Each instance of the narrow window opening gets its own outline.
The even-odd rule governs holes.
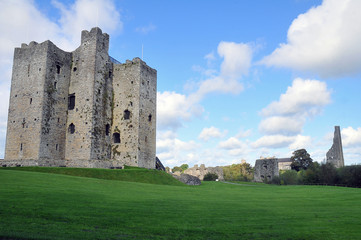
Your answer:
[[[57,118],[57,122],[59,123],[60,122],[60,118]]]
[[[61,67],[59,66],[61,65],[56,65],[57,70],[57,74],[60,74]]]
[[[74,67],[73,70],[73,72],[77,71],[77,67]]]
[[[126,120],[130,119],[130,111],[129,110],[125,110],[124,113],[124,119]]]
[[[57,82],[54,82],[54,89],[57,89]]]
[[[145,141],[147,144],[147,136],[145,136]]]
[[[113,143],[120,143],[120,134],[118,133],[114,133],[113,136]]]
[[[24,150],[23,149],[23,144],[21,143],[20,147],[20,151]]]
[[[30,74],[30,63],[28,66],[27,74],[28,72],[28,78]]]
[[[133,106],[133,102],[131,100],[130,105],[131,106]]]
[[[108,124],[106,124],[106,130],[105,128],[106,132],[106,135],[109,136],[110,130],[110,125]]]
[[[32,104],[32,98],[30,98],[30,104]]]
[[[151,122],[152,118],[152,117],[151,113],[148,117],[148,121]]]
[[[58,144],[56,144],[56,150],[58,150]]]
[[[68,97],[68,110],[73,110],[75,106],[75,94],[70,94]]]
[[[111,70],[110,72],[109,70],[109,78],[111,78],[112,74]]]
[[[68,131],[70,134],[74,134],[75,130],[75,126],[72,122],[69,126]]]
[[[102,93],[101,92],[100,88],[99,90],[98,88],[98,94]]]

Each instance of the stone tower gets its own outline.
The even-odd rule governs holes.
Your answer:
[[[344,161],[343,152],[341,135],[339,126],[335,126],[334,136],[333,140],[333,144],[329,151],[328,151],[326,155],[326,159],[327,163],[332,163],[335,167],[339,168],[344,166]]]
[[[58,48],[51,42],[47,41],[40,44],[33,42],[15,49],[11,88],[5,156],[3,165],[13,166],[20,165],[60,166],[85,167],[121,167],[125,165],[136,166],[155,169],[156,132],[156,104],[157,72],[137,57],[123,64],[110,57],[108,53],[109,43],[109,36],[96,27],[89,31],[82,31],[81,38],[81,44],[74,52],[66,52]]]
[[[270,182],[273,178],[275,176],[279,176],[278,161],[276,158],[271,158],[267,159],[260,159],[256,160],[254,171],[254,181],[257,182],[261,182],[266,181]]]

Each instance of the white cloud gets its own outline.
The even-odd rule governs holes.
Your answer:
[[[312,117],[318,114],[322,111],[323,107],[331,102],[330,97],[331,92],[327,87],[326,83],[316,80],[312,80],[306,79],[296,78],[293,82],[291,87],[288,87],[286,93],[281,95],[279,101],[273,102],[261,111],[264,116],[279,115],[295,115],[307,117]]]
[[[232,137],[230,138],[225,141],[219,143],[219,147],[223,149],[230,150],[235,149],[242,148],[243,144],[240,140],[234,137]]]
[[[248,44],[241,43],[227,42],[221,41],[218,46],[218,52],[219,56],[223,58],[220,68],[220,73],[216,75],[214,69],[210,69],[210,71],[204,70],[208,75],[212,74],[211,77],[199,83],[199,88],[195,93],[191,94],[190,98],[195,99],[195,101],[200,101],[206,95],[214,92],[228,94],[226,93],[234,94],[238,94],[244,89],[243,84],[239,81],[244,75],[248,74],[249,68],[251,67],[252,53],[252,47]],[[209,60],[214,58],[213,52],[210,56],[210,54],[206,55],[207,60],[209,65]]]
[[[275,135],[267,135],[260,138],[251,144],[252,147],[257,148],[264,148],[262,147],[271,148],[281,148],[286,147],[293,143],[295,138],[293,136]]]
[[[227,133],[227,131],[225,131],[221,132],[219,129],[212,126],[213,127],[208,128],[204,128],[198,137],[200,139],[204,141],[209,141],[211,139],[217,138],[221,138],[225,136]]]
[[[321,113],[325,105],[329,104],[331,101],[330,97],[331,92],[327,87],[326,83],[316,80],[304,80],[300,78],[296,78],[284,94],[281,95],[279,100],[273,102],[261,111],[262,116],[267,117],[262,120],[259,126],[259,130],[264,133],[270,135],[275,135],[279,134],[284,135],[296,135],[301,133],[303,126],[308,118],[312,118]]]
[[[191,100],[185,95],[173,92],[166,91],[162,93],[158,92],[157,95],[157,123],[159,128],[164,129],[169,128],[176,129],[182,126],[182,122],[190,120],[194,116],[198,117],[202,114],[204,110],[198,103]]]
[[[69,47],[73,46],[77,47],[79,45],[80,33],[83,29],[89,30],[95,26],[101,27],[102,31],[113,35],[122,30],[123,24],[120,18],[120,14],[112,0],[76,0],[73,5],[66,6],[62,3],[56,0],[52,0],[53,5],[59,9],[61,16],[59,21],[62,33],[70,43]]]
[[[343,147],[349,148],[352,147],[361,147],[361,129],[360,127],[356,129],[355,129],[351,127],[346,127],[348,128],[343,128],[341,132]]]
[[[251,66],[252,52],[250,45],[242,43],[226,42],[222,41],[218,46],[218,54],[225,59],[224,60],[221,65],[221,76],[232,79],[237,79],[241,77],[239,76],[247,75],[250,67]]]
[[[145,35],[148,34],[148,33],[153,31],[156,30],[156,26],[151,23],[149,25],[140,27],[137,27],[135,31],[137,32]]]
[[[193,66],[195,70],[202,72],[211,77],[203,81],[198,84],[198,89],[189,95],[185,95],[174,92],[168,92],[158,93],[157,98],[158,125],[161,129],[168,128],[176,129],[182,126],[182,121],[188,121],[194,116],[198,117],[201,116],[204,110],[199,104],[207,94],[214,93],[224,93],[239,94],[243,89],[243,84],[239,81],[243,75],[247,73],[251,63],[252,54],[252,50],[250,46],[242,43],[226,42],[221,42],[218,47],[218,54],[224,59],[221,65],[221,70],[219,74],[212,69],[204,69],[198,66]],[[205,59],[209,60],[215,59],[213,53],[206,55]],[[187,83],[188,88],[194,87],[194,84]]]
[[[312,142],[312,140],[310,136],[306,136],[298,135],[294,138],[294,142],[293,143],[289,145],[289,149],[293,151],[295,150],[304,148],[305,149],[311,146]]]
[[[301,120],[296,118],[281,116],[272,116],[261,121],[259,128],[260,131],[266,134],[275,134],[279,133],[285,135],[293,135],[298,133],[301,132],[304,122]]]
[[[320,6],[311,9],[307,12],[298,16],[292,23],[288,31],[287,38],[287,43],[281,45],[270,55],[264,58],[261,63],[271,66],[288,67],[297,70],[310,72],[318,74],[322,77],[336,77],[359,73],[361,68],[361,47],[359,43],[361,38],[361,14],[358,13],[361,8],[361,1],[357,0],[347,0],[343,1],[335,0],[324,0]]]

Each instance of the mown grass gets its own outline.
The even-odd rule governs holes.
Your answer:
[[[51,167],[22,167],[0,168],[2,170],[10,170],[27,171],[36,172],[51,173],[67,175],[74,176],[86,177],[110,180],[126,181],[165,185],[171,185],[180,186],[185,185],[163,171],[146,169],[142,168],[132,167],[126,166],[125,169],[120,170],[118,169],[108,169],[86,168],[73,168]]]
[[[215,182],[203,182],[201,186],[178,186],[140,183],[79,177],[37,172],[0,170],[0,236],[19,239],[361,239],[361,189],[317,186],[280,186],[264,185],[248,186]]]

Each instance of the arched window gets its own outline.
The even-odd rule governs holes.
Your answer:
[[[68,128],[68,132],[71,134],[74,134],[75,130],[75,125],[72,123],[71,123]]]

